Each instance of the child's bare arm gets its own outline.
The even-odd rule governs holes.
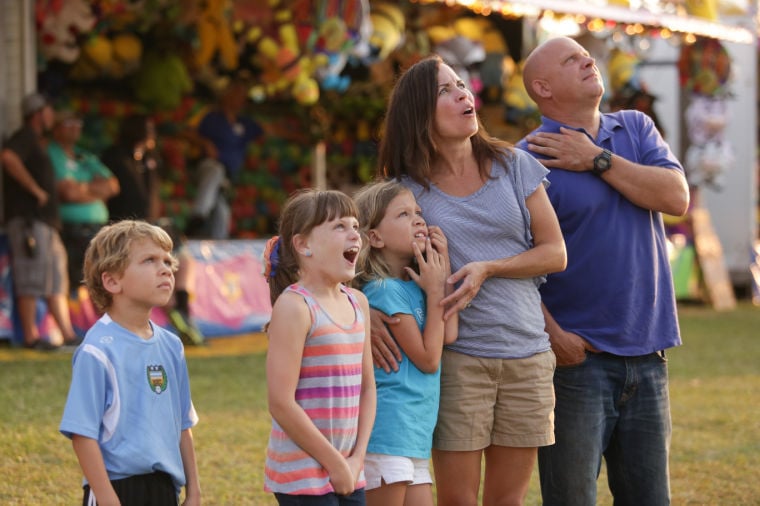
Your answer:
[[[449,318],[445,320],[444,340],[444,344],[450,344],[456,341],[458,337],[458,312],[450,314]]]
[[[360,397],[359,415],[357,437],[354,449],[349,459],[349,464],[354,474],[354,480],[356,481],[362,468],[365,455],[371,432],[374,424],[376,409],[376,389],[372,358],[371,345],[369,311],[369,304],[365,295],[357,290],[352,290],[359,302],[365,317],[365,340],[362,361],[362,383]]]
[[[201,504],[201,492],[196,457],[191,429],[186,429],[181,432],[180,445],[180,450],[186,479],[185,492],[185,499],[182,506],[197,506]]]
[[[94,439],[75,434],[72,438],[72,443],[74,451],[92,492],[96,498],[99,506],[105,506],[120,505],[120,501],[109,479],[98,442]]]

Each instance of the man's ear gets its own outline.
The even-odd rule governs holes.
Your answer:
[[[379,232],[375,229],[369,229],[368,234],[369,246],[376,248],[380,248],[384,247],[384,242]]]
[[[544,80],[540,79],[535,79],[531,82],[531,86],[535,94],[543,98],[547,98],[552,95],[550,86],[548,82]]]

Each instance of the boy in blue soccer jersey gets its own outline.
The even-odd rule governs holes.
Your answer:
[[[85,478],[83,504],[112,505],[177,504],[181,487],[185,486],[185,506],[200,504],[200,488],[191,429],[198,420],[191,398],[188,374],[182,343],[177,336],[150,321],[152,307],[165,305],[172,295],[177,261],[172,255],[172,240],[164,230],[142,221],[125,220],[102,228],[89,245],[84,260],[84,277],[92,302],[103,315],[90,330],[74,354],[72,380],[59,431],[71,439]]]

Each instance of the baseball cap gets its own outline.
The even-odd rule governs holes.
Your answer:
[[[46,97],[39,93],[32,93],[26,96],[25,96],[22,102],[22,111],[25,118],[37,112],[43,108],[48,105],[48,101]]]
[[[77,113],[72,110],[68,109],[63,109],[55,112],[55,120],[54,122],[56,125],[69,122],[74,122],[81,123],[81,119]]]

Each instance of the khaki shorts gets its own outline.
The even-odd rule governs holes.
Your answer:
[[[13,218],[5,225],[10,244],[12,273],[15,296],[26,296],[45,297],[68,293],[67,254],[59,234],[55,229],[40,221],[33,221],[28,223],[22,218]],[[34,241],[34,249],[30,251],[27,245],[27,237],[32,237]]]
[[[499,359],[475,357],[444,349],[441,365],[441,393],[438,420],[433,439],[434,449],[449,451],[470,451],[481,450],[491,445],[511,447],[538,447],[554,444],[554,400],[553,375],[556,361],[552,350],[521,359]]]

